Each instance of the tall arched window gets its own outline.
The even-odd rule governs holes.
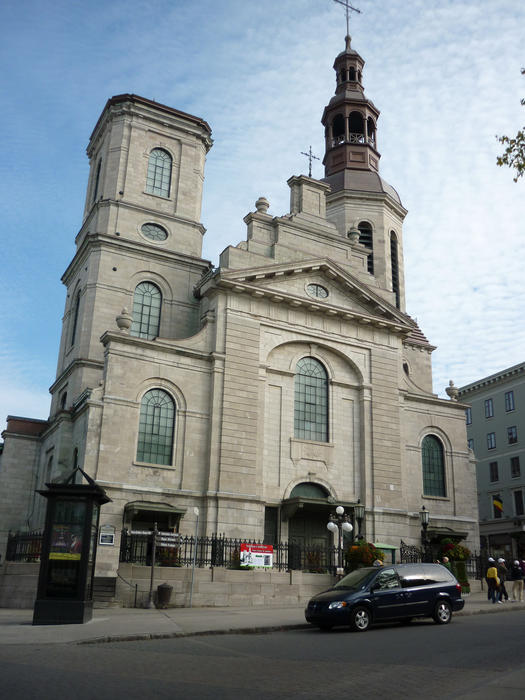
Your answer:
[[[93,194],[92,201],[95,202],[97,198],[99,189],[100,178],[102,162],[101,158],[98,163],[96,172],[94,185],[93,190]]]
[[[77,329],[79,316],[80,302],[80,298],[81,294],[79,289],[76,295],[75,300],[71,330],[70,346],[73,346],[75,342],[76,338]]]
[[[397,237],[394,231],[390,231],[390,236],[391,269],[392,283],[392,291],[394,292],[396,303],[396,307],[400,309],[400,300],[399,277],[398,248]]]
[[[358,224],[358,228],[360,232],[359,243],[363,245],[371,251],[367,259],[367,269],[370,274],[374,274],[373,244],[373,231],[372,227],[370,223],[366,221],[362,221]]]
[[[132,315],[133,319],[130,334],[134,336],[148,339],[152,339],[158,336],[159,332],[162,297],[161,293],[158,287],[150,282],[146,281],[140,283],[135,290],[133,304],[133,311]]]
[[[159,389],[152,389],[143,396],[141,403],[137,452],[137,461],[155,464],[172,465],[172,453],[175,418],[175,405],[173,399],[166,391]]]
[[[146,186],[146,192],[165,197],[169,197],[171,179],[172,159],[169,153],[162,149],[156,148],[151,151],[149,159]]]
[[[295,381],[295,406],[294,414],[295,438],[324,442],[328,442],[328,383],[326,370],[320,362],[311,357],[304,357],[297,363]]]
[[[423,438],[422,447],[423,494],[429,496],[446,496],[444,455],[443,446],[440,440],[435,435],[428,435]]]

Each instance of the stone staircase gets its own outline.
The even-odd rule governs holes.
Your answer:
[[[95,608],[119,607],[123,604],[116,597],[116,577],[95,577],[93,584],[93,604]]]

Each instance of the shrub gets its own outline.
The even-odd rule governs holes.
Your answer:
[[[441,543],[441,552],[442,556],[446,556],[455,561],[464,561],[470,558],[471,554],[470,550],[466,547],[456,542],[450,538],[444,538]]]
[[[363,566],[372,566],[375,560],[384,561],[384,555],[383,551],[377,548],[371,543],[362,540],[348,547],[345,553],[346,568],[353,569]]]

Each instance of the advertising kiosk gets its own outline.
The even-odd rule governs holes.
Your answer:
[[[80,468],[76,468],[63,483],[47,483],[47,489],[38,492],[47,499],[46,522],[43,537],[37,596],[34,608],[33,625],[72,624],[84,623],[92,619],[93,597],[93,582],[100,507],[111,500],[96,482]]]

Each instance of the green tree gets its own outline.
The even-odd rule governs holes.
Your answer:
[[[505,165],[515,170],[516,176],[513,178],[516,183],[525,173],[525,126],[517,132],[515,137],[502,136],[498,137],[498,141],[506,147],[502,155],[497,158],[497,165],[501,166]],[[521,68],[522,75],[525,75],[525,68]],[[525,98],[521,100],[521,104],[525,106]]]

